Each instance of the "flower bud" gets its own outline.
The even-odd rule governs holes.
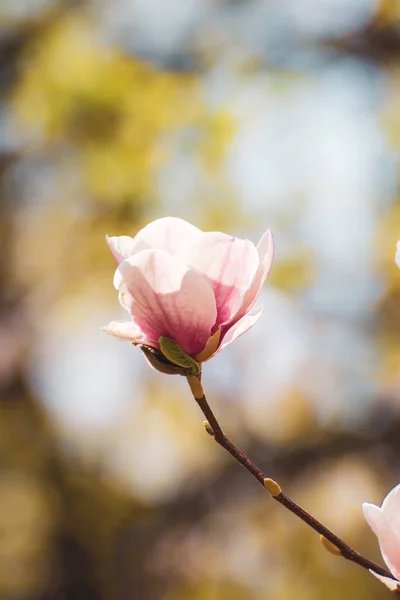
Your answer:
[[[282,491],[278,483],[272,479],[270,478],[266,478],[262,481],[264,486],[268,491],[272,497],[276,497],[280,495]]]
[[[167,359],[160,351],[152,347],[144,345],[139,345],[149,365],[156,370],[164,374],[169,374],[174,375],[176,374],[184,376],[188,375],[188,369],[179,366],[174,364]]]
[[[339,556],[341,555],[341,551],[338,547],[325,537],[326,536],[321,535],[320,538],[321,543],[322,543],[326,550],[332,554]]]
[[[203,425],[206,432],[212,437],[214,437],[214,432],[209,423],[206,419],[204,422],[203,420]]]
[[[196,360],[185,353],[181,348],[177,342],[165,336],[161,336],[158,341],[159,343],[160,349],[165,358],[173,364],[185,369],[187,374],[188,373],[198,376],[201,374],[201,366]]]

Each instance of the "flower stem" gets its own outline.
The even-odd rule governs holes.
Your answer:
[[[230,441],[223,431],[206,399],[202,386],[200,377],[188,374],[187,379],[194,398],[202,411],[207,421],[207,431],[211,433],[217,443],[222,447],[238,462],[265,488],[269,490],[273,498],[298,517],[329,542],[338,550],[336,553],[368,570],[372,571],[386,577],[393,578],[392,574],[386,569],[370,560],[355,550],[286,495],[277,483],[267,477],[261,470],[246,454]]]

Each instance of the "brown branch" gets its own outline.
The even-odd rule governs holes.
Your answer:
[[[393,578],[392,574],[386,569],[370,560],[355,550],[286,495],[277,483],[267,477],[251,459],[241,450],[230,441],[223,431],[205,397],[200,378],[193,375],[188,375],[187,379],[194,397],[207,421],[205,425],[207,431],[215,440],[223,448],[252,475],[263,487],[267,488],[273,498],[311,527],[330,543],[324,544],[328,549],[365,568],[386,577]]]

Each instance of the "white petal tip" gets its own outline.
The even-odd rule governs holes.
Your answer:
[[[362,505],[362,509],[364,516],[370,525],[373,523],[376,523],[379,518],[381,514],[381,508],[376,505],[370,503],[364,502]]]
[[[136,324],[131,321],[111,321],[107,326],[103,326],[101,330],[108,334],[119,339],[137,342],[138,343],[144,341],[144,337],[141,331]]]
[[[376,577],[380,581],[393,592],[399,592],[400,590],[400,582],[394,579],[380,575],[376,573],[372,570],[370,570],[370,573]]]
[[[114,331],[108,326],[103,326],[102,328],[101,326],[101,331],[105,332],[106,333],[115,337]]]

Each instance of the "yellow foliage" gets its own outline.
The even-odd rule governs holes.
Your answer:
[[[207,118],[205,124],[205,136],[200,147],[200,153],[206,168],[212,172],[219,168],[225,155],[225,148],[230,143],[235,132],[235,124],[232,116],[227,110],[221,110]]]
[[[158,147],[163,137],[179,126],[196,124],[202,112],[195,77],[158,71],[149,65],[128,57],[104,44],[90,19],[83,13],[72,14],[62,19],[45,33],[40,42],[27,50],[25,60],[25,69],[12,97],[12,105],[21,123],[41,132],[43,144],[52,144],[61,140],[72,145],[81,153],[80,166],[91,193],[113,201],[145,194],[151,187],[154,169],[164,158]],[[221,144],[218,140],[217,147],[221,153]]]
[[[380,344],[382,356],[382,362],[379,379],[382,387],[385,391],[394,392],[397,396],[397,392],[400,382],[399,372],[400,356],[400,345],[398,335],[383,335],[380,340]]]
[[[299,248],[295,255],[275,262],[274,267],[271,271],[268,282],[272,285],[290,293],[301,291],[305,289],[311,285],[315,276],[315,272],[314,257],[311,251],[305,248]]]
[[[399,271],[394,261],[395,251],[394,241],[400,239],[400,202],[396,202],[382,219],[377,228],[375,248],[376,250],[375,258],[376,268],[380,275],[387,277],[390,290],[400,290],[400,284]]]
[[[392,62],[388,68],[389,77],[388,78],[388,83],[385,92],[382,115],[383,113],[383,127],[386,139],[391,145],[397,148],[400,142],[400,114],[398,101],[400,90],[400,68],[398,62]]]
[[[394,23],[400,20],[400,3],[396,0],[381,0],[381,1],[377,9],[377,17],[380,22],[387,23]]]

